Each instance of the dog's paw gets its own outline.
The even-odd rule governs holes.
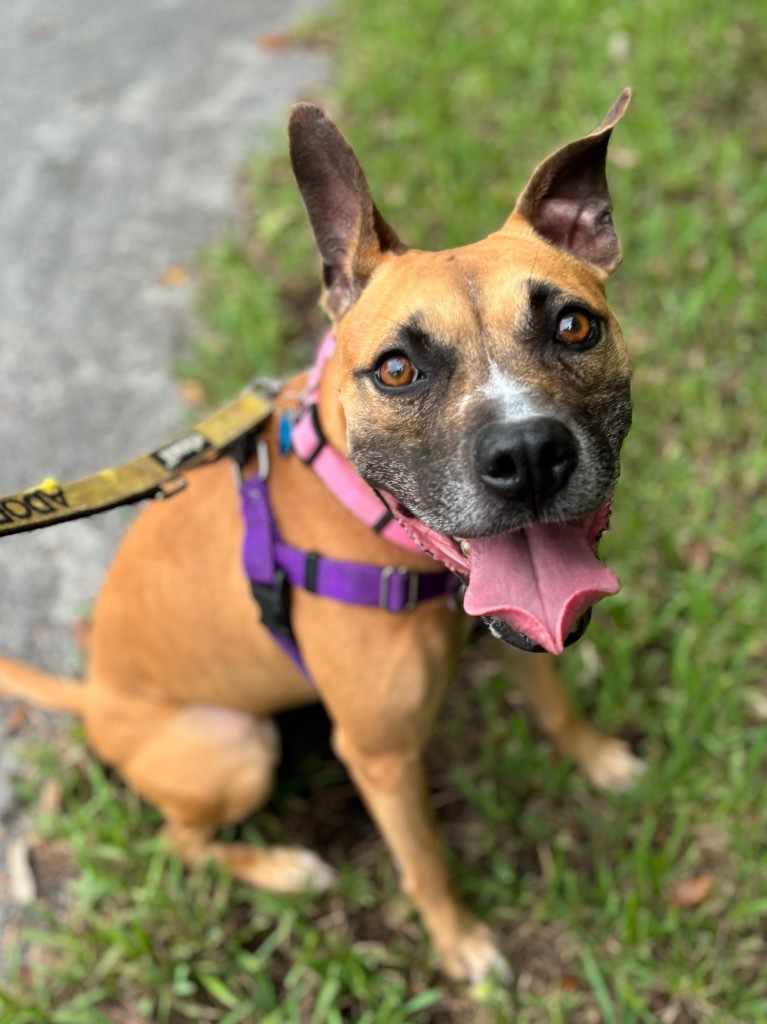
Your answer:
[[[505,985],[511,984],[513,973],[508,960],[500,951],[489,928],[479,923],[475,923],[457,936],[450,945],[440,944],[443,971],[453,980],[469,982],[474,985],[493,979]]]
[[[336,871],[313,851],[298,847],[273,847],[264,851],[264,860],[260,868],[262,879],[260,887],[280,892],[303,892],[322,893],[334,887],[338,880]]]
[[[592,784],[601,789],[616,793],[628,792],[645,772],[647,767],[644,761],[634,755],[624,741],[609,737],[600,737],[589,752],[581,761],[581,769]]]
[[[218,845],[212,851],[217,860],[223,863],[240,880],[261,889],[279,893],[319,893],[327,891],[337,884],[337,875],[333,868],[312,851],[299,847],[284,847],[278,846],[262,848]]]

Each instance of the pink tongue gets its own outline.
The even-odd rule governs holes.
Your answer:
[[[550,652],[557,654],[563,652],[565,640],[580,617],[589,607],[605,596],[617,593],[620,587],[617,577],[599,562],[582,527],[575,523],[536,524],[514,532],[470,540],[470,571],[464,606],[467,613],[474,616],[492,615],[497,617]]]

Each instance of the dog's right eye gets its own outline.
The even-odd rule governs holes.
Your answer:
[[[576,308],[571,308],[564,311],[559,317],[556,327],[556,341],[570,346],[587,347],[598,339],[599,332],[597,321],[583,310]]]
[[[407,356],[401,353],[396,353],[385,357],[376,370],[376,379],[386,388],[401,388],[414,382],[420,375],[418,370]]]

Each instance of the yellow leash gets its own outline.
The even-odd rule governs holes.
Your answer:
[[[238,445],[259,429],[269,418],[273,409],[270,399],[256,390],[248,389],[232,402],[162,448],[120,465],[68,484],[62,484],[51,478],[23,492],[0,499],[0,536],[31,530],[94,514],[114,507],[131,504],[146,498],[171,496],[186,486],[181,472],[229,454],[236,455]]]

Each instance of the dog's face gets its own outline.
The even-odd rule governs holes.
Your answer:
[[[407,249],[377,211],[356,158],[333,124],[316,108],[300,104],[291,114],[291,156],[324,263],[324,305],[334,320],[337,343],[334,374],[345,423],[348,455],[362,477],[393,503],[393,511],[430,552],[470,580],[466,610],[489,617],[491,628],[510,642],[557,651],[576,633],[590,604],[618,588],[613,574],[593,572],[594,552],[618,474],[620,449],[631,422],[628,361],[619,327],[605,300],[604,281],[621,260],[605,173],[605,156],[611,131],[628,106],[630,94],[626,89],[594,132],[558,150],[536,169],[504,227],[481,242],[439,253]],[[513,576],[515,597],[500,593]],[[554,532],[545,524],[564,524]]]
[[[353,305],[336,328],[341,362],[340,395],[346,419],[349,457],[362,476],[373,486],[394,496],[408,513],[435,530],[459,538],[477,538],[509,531],[536,522],[571,520],[595,511],[611,493],[618,475],[620,447],[630,424],[629,367],[618,325],[605,302],[602,277],[580,261],[552,248],[520,222],[477,244],[444,253],[409,252],[383,260],[367,286],[364,300]]]

